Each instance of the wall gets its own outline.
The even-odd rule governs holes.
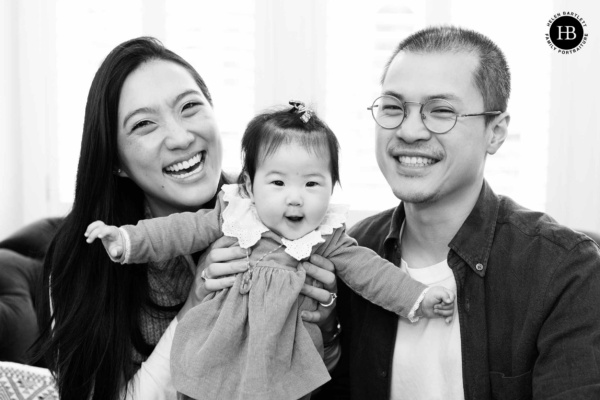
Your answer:
[[[21,147],[18,112],[18,89],[17,84],[18,80],[17,57],[17,0],[12,0],[0,1],[0,86],[3,90],[0,90],[0,210],[0,238],[8,234],[22,223],[22,203],[20,197],[22,189],[22,171],[19,167]]]
[[[547,212],[560,222],[576,229],[588,230],[600,232],[600,98],[597,93],[600,88],[600,36],[600,5],[596,2],[574,2],[560,0],[555,2],[556,12],[569,11],[576,12],[585,19],[588,27],[584,28],[589,34],[589,39],[580,52],[573,54],[553,54],[552,61],[551,111],[547,197]]]

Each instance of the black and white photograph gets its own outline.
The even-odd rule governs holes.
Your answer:
[[[421,0],[0,0],[0,399],[89,400],[327,400],[600,399],[600,79],[600,3],[593,0]]]

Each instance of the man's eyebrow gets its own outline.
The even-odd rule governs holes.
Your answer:
[[[422,102],[426,102],[435,99],[440,99],[449,100],[460,101],[459,97],[453,94],[449,93],[438,93],[427,96],[423,98]],[[394,97],[402,101],[416,101],[414,100],[405,100],[403,96],[399,93],[391,90],[383,92],[383,94]]]
[[[126,125],[129,119],[130,119],[134,116],[141,113],[156,113],[156,109],[149,107],[143,107],[132,111],[133,112],[128,113],[124,119],[123,123],[123,127],[124,129]]]
[[[404,99],[402,95],[397,92],[390,90],[388,90],[384,92],[381,94],[394,97],[400,100],[402,100]]]
[[[450,101],[451,100],[456,101],[460,101],[459,97],[453,94],[449,93],[441,93],[437,94],[428,96],[424,99],[424,101],[428,101],[434,99],[442,99]]]

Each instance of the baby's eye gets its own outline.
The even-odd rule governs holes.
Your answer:
[[[319,183],[318,182],[310,181],[311,182],[307,182],[306,185],[308,187],[314,187],[319,185]]]
[[[284,186],[284,182],[280,180],[276,180],[271,183],[277,186]]]
[[[148,120],[144,120],[137,122],[132,128],[132,132],[136,130],[150,125],[152,122]]]

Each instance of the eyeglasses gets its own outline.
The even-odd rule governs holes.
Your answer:
[[[409,101],[403,102],[394,96],[384,95],[378,98],[374,101],[372,106],[366,109],[370,110],[375,121],[378,125],[386,129],[395,129],[401,126],[408,114],[407,104],[416,104],[420,105],[420,112],[421,118],[426,128],[433,133],[442,134],[449,132],[456,124],[458,117],[468,117],[488,115],[499,115],[502,111],[490,111],[474,114],[457,114],[452,104],[443,99],[433,99],[423,103]]]

